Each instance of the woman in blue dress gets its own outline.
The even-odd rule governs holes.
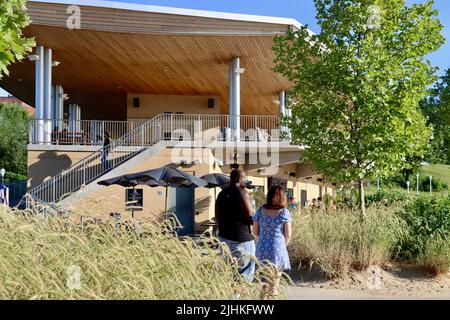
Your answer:
[[[292,219],[290,213],[286,207],[287,203],[286,195],[282,187],[278,185],[272,185],[268,191],[266,204],[259,209],[253,217],[253,233],[258,239],[256,249],[256,256],[261,262],[268,261],[275,265],[279,270],[278,276],[274,283],[270,285],[269,289],[273,295],[278,295],[278,285],[283,271],[287,271],[291,269],[287,248],[291,238],[291,223]]]

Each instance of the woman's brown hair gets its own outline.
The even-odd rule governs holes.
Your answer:
[[[264,207],[267,209],[276,209],[276,210],[285,208],[287,204],[287,198],[285,193],[283,189],[280,185],[272,185],[269,189],[267,196],[267,201]]]

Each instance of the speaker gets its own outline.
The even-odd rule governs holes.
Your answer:
[[[138,108],[140,107],[140,99],[138,97],[134,97],[133,100],[133,107]]]
[[[208,108],[214,108],[215,106],[215,99],[213,98],[209,98],[208,101]]]

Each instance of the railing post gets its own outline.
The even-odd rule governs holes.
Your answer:
[[[170,130],[171,128],[170,133],[171,135],[170,140],[173,141],[173,114],[171,114],[170,121]]]

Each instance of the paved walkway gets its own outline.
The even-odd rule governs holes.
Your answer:
[[[374,290],[374,293],[352,290],[328,289],[303,287],[297,286],[289,286],[287,300],[406,300],[427,299],[450,300],[450,292],[447,292],[439,294],[422,294],[424,295],[417,294],[413,296],[406,296],[396,295],[388,296],[381,294],[377,294]]]

